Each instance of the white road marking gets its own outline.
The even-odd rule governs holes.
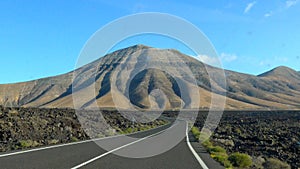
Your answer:
[[[195,151],[190,143],[188,135],[188,122],[186,122],[186,141],[189,148],[199,163],[203,169],[209,169],[203,161],[199,156],[196,151]]]
[[[63,144],[50,146],[46,147],[37,148],[28,150],[21,151],[4,154],[2,154],[1,153],[0,158],[3,157],[15,155],[26,153],[38,151],[49,149],[58,148],[60,147],[74,145],[84,143],[95,141],[102,140],[115,137],[121,136],[122,135],[118,135],[114,136],[101,138],[93,139],[82,141],[70,143]]]
[[[114,136],[107,137],[81,141],[77,142],[51,146],[38,148],[34,149],[27,150],[4,154],[0,154],[0,158],[3,157],[5,157],[15,155],[32,152],[50,149],[73,145],[85,143],[95,141],[107,139],[116,137],[125,136],[123,135],[116,135]],[[109,154],[126,147],[136,143],[144,140],[153,136],[161,133],[165,131],[166,130],[170,129],[176,125],[173,124],[172,126],[159,132],[140,139],[122,146],[114,149],[101,155],[94,158],[88,161],[74,167],[71,169],[77,169],[96,160],[101,158]],[[188,124],[187,122],[186,129],[186,138],[187,144],[189,148],[203,169],[209,169],[196,152],[191,145],[189,141],[188,132]]]
[[[129,146],[144,140],[151,137],[155,135],[157,135],[163,132],[172,128],[175,124],[172,125],[172,126],[159,132],[153,134],[137,140],[132,142],[119,147],[105,153],[98,156],[87,161],[76,166],[71,168],[72,169],[77,169],[95,161],[103,157],[112,153],[121,149]],[[176,126],[178,124],[177,122]]]
[[[38,151],[50,149],[57,148],[65,146],[69,146],[79,144],[91,142],[107,139],[118,137],[124,136],[127,134],[121,134],[123,135],[118,135],[106,137],[93,139],[81,141],[69,143],[57,145],[50,146],[38,148],[21,151],[13,152],[12,153],[0,154],[0,158],[10,156],[22,154],[27,153]],[[153,128],[153,129],[131,133],[129,135],[138,133],[152,130],[158,128]],[[162,126],[157,127],[159,128],[162,127],[169,124],[169,123]]]

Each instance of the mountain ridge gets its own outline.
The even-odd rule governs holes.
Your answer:
[[[280,76],[288,74],[293,74],[298,73],[297,71],[291,68],[284,66],[280,66],[276,67],[272,69],[269,71],[263,73],[257,76],[262,77],[273,75],[277,76],[281,75]]]
[[[116,70],[121,63],[136,67],[143,66],[143,59],[153,59],[153,64],[159,65],[177,73],[178,77],[187,72],[181,67],[176,59],[183,60],[192,72],[196,79],[197,89],[200,93],[200,108],[205,109],[210,107],[211,97],[212,90],[217,94],[217,98],[222,98],[227,96],[226,109],[300,109],[300,101],[296,99],[300,97],[300,73],[290,68],[281,66],[259,75],[258,76],[236,72],[228,70],[224,70],[226,77],[227,87],[220,80],[221,69],[203,63],[174,49],[159,49],[139,44],[115,51],[77,69],[64,74],[30,81],[10,84],[0,84],[0,105],[13,106],[36,107],[73,107],[73,95],[81,97],[79,105],[85,108],[92,108],[96,106],[105,107],[115,107],[114,101],[111,94],[112,76],[115,73],[122,75],[120,79],[124,84],[128,82],[121,78],[125,75],[126,69],[120,70]],[[159,108],[167,108],[171,109],[183,106],[187,106],[189,101],[180,98],[175,81],[165,71],[150,69],[140,74],[136,77],[131,85],[131,90],[130,97],[125,95],[124,89],[117,96],[124,99],[121,102],[122,108],[127,109],[129,104],[133,104],[137,108],[148,109],[152,106]],[[152,96],[150,91],[157,89],[165,92],[167,98],[159,98],[158,94]],[[96,95],[96,99],[86,94],[90,91],[94,91]],[[184,79],[184,84],[188,86],[192,85],[188,79]],[[80,78],[73,80],[75,74]],[[170,66],[165,63],[170,63],[175,66]],[[209,69],[210,74],[206,73]],[[190,90],[190,94],[194,93]]]

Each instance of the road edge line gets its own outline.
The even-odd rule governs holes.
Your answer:
[[[196,159],[203,169],[209,169],[204,162],[197,153],[194,149],[190,143],[188,135],[188,122],[186,122],[186,141],[189,148],[192,153]]]
[[[97,138],[86,140],[75,142],[60,144],[56,145],[48,146],[37,148],[35,148],[27,150],[23,150],[15,152],[0,154],[0,158],[16,155],[27,153],[39,151],[50,149],[57,148],[65,146],[69,146],[79,144],[91,142],[103,140],[118,137],[125,136],[129,136],[135,134],[144,132],[153,130],[159,128],[163,127],[170,124],[171,123],[166,123],[168,124],[165,124],[156,128],[148,129],[150,130],[138,131],[133,133],[123,134],[111,136],[99,138]]]

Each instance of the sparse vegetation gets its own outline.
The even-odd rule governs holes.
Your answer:
[[[18,146],[23,149],[24,148],[34,147],[38,145],[39,145],[36,141],[28,140],[20,140]]]
[[[162,125],[164,125],[168,123],[167,121],[161,120],[157,120],[157,124],[149,123],[151,124],[144,124],[138,125],[135,127],[129,127],[125,129],[123,129],[123,130],[117,127],[116,130],[119,130],[117,131],[121,134],[128,134],[140,131],[143,131],[158,127]]]
[[[79,139],[73,136],[71,138],[71,142],[75,142],[79,141]]]
[[[219,146],[214,146],[210,143],[211,146],[207,147],[208,151],[209,152],[211,157],[221,164],[227,168],[232,168],[232,164],[231,163],[228,159],[228,155],[225,149]]]
[[[213,159],[214,159],[224,166],[229,169],[232,168],[232,165],[228,159],[228,156],[225,149],[219,146],[213,146],[213,144],[208,139],[204,141],[203,140],[202,144],[208,151]],[[191,131],[196,139],[198,140],[201,139],[201,134],[198,128],[194,126],[191,129]]]
[[[288,164],[284,162],[279,160],[280,159],[270,158],[266,160],[266,161],[263,165],[265,169],[289,169],[291,168],[289,164],[288,166]]]
[[[208,151],[211,153],[226,153],[226,150],[223,148],[219,146],[213,146],[209,148],[208,147]]]
[[[211,155],[213,159],[214,159],[221,164],[227,169],[231,169],[232,168],[232,164],[231,163],[228,159],[228,155],[225,153],[223,154],[219,154]]]
[[[214,146],[213,143],[212,144],[208,138],[207,140],[203,141],[202,144],[207,150],[210,154],[210,156],[225,167],[225,168],[230,169],[234,166],[235,167],[240,167],[244,168],[249,167],[252,165],[252,161],[250,156],[246,154],[240,153],[238,152],[230,154],[230,156],[229,156],[224,148],[220,146]],[[201,134],[198,128],[194,126],[191,130],[191,131],[197,140],[201,139]]]
[[[120,132],[122,134],[128,134],[133,132],[134,131],[133,128],[129,127],[130,128],[127,128]]]
[[[216,145],[226,148],[228,155],[235,152],[242,152],[251,156],[253,160],[253,168],[263,168],[263,163],[270,157],[279,159],[290,165],[292,169],[296,169],[300,168],[300,145],[299,141],[300,135],[300,111],[273,111],[231,111],[224,112],[221,120],[217,128],[208,141],[203,142],[204,147],[210,147]],[[200,112],[196,121],[195,126],[201,129],[203,126],[208,112]]]
[[[237,167],[246,168],[251,166],[252,165],[252,161],[251,157],[247,154],[236,152],[237,153],[232,153],[228,158],[229,161],[231,162],[233,166]]]
[[[214,145],[208,140],[204,141],[203,140],[202,145],[207,148],[210,148]]]
[[[59,140],[55,139],[51,140],[49,140],[48,143],[49,145],[54,144],[60,143],[59,142]]]
[[[228,168],[232,168],[232,164],[231,163],[228,159],[228,155],[225,149],[219,146],[214,146],[210,143],[211,146],[206,148],[208,149],[208,153],[209,152],[211,157],[221,164],[225,167]]]
[[[193,126],[191,129],[191,131],[196,139],[199,140],[200,136],[200,132],[198,128]]]
[[[9,113],[11,116],[15,116],[18,115],[18,111],[17,111],[13,109],[9,111]]]

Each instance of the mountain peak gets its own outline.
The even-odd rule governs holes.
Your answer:
[[[288,67],[284,66],[279,66],[271,70],[266,72],[259,75],[257,76],[262,77],[289,77],[293,76],[294,77],[298,74],[297,71],[294,70]]]
[[[192,98],[197,98],[194,92],[197,91],[201,92],[201,101],[200,106],[205,109],[211,106],[212,92],[220,99],[224,97],[223,93],[227,92],[227,99],[226,108],[231,109],[251,109],[270,108],[287,109],[300,108],[299,94],[300,88],[300,73],[288,67],[280,66],[260,75],[262,77],[251,76],[231,71],[225,71],[228,75],[226,79],[227,86],[223,85],[219,77],[224,74],[219,68],[209,67],[210,74],[203,63],[174,49],[160,49],[147,46],[139,44],[115,51],[104,56],[97,60],[69,73],[53,77],[46,78],[28,82],[13,84],[0,85],[0,98],[0,105],[11,106],[44,107],[67,107],[74,108],[74,102],[77,108],[114,108],[131,109],[130,105],[143,109],[153,108],[158,109],[164,108],[168,109],[179,108],[193,108]],[[189,67],[183,68],[182,60]],[[190,97],[182,97],[183,91]],[[194,80],[189,77],[189,75],[194,76],[196,84],[194,84]],[[182,92],[179,84],[183,85]],[[164,96],[157,92],[163,92]],[[116,102],[115,98],[121,99]],[[92,91],[95,94],[88,94]],[[75,95],[78,99],[74,100]],[[115,88],[118,92],[114,92]]]
[[[286,66],[279,66],[275,68],[272,70],[283,71],[296,71]]]
[[[181,52],[176,49],[172,48],[157,48],[149,46],[142,44],[135,44],[137,45],[130,46],[120,50],[133,49],[137,50],[142,49],[153,49],[162,50],[171,51],[177,53],[182,54]]]
[[[124,49],[133,49],[131,48],[136,49],[145,49],[152,48],[152,47],[141,44],[135,44],[137,45],[130,46]]]

